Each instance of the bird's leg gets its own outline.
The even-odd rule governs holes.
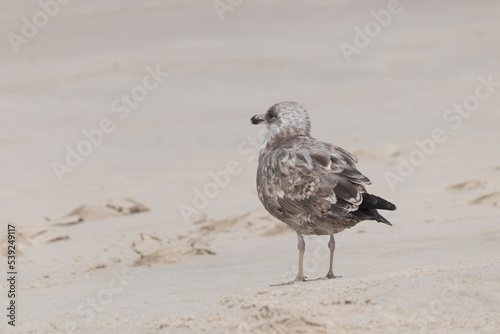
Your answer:
[[[303,272],[303,261],[305,249],[305,242],[302,235],[301,234],[297,232],[298,243],[299,257],[299,264],[297,277],[293,280],[289,282],[279,284],[271,285],[272,286],[278,286],[289,285],[293,284],[297,282],[303,282],[307,281],[305,276]]]
[[[298,241],[299,259],[298,273],[296,278],[295,281],[305,281],[305,276],[303,272],[303,263],[305,248],[305,242],[302,235],[297,232]]]
[[[325,279],[331,279],[336,278],[341,276],[335,276],[333,273],[333,261],[335,246],[335,241],[334,236],[332,233],[330,236],[330,240],[328,244],[328,246],[330,250],[330,263],[329,270],[327,274],[324,278]]]

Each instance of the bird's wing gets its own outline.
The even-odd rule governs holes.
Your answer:
[[[357,170],[355,165],[357,160],[352,154],[336,146],[316,141],[307,141],[302,143],[284,146],[266,155],[266,159],[262,163],[261,179],[259,183],[267,197],[271,199],[284,212],[292,214],[300,214],[307,213],[319,216],[343,216],[357,209],[363,200],[362,194],[366,192],[364,186],[370,184],[369,180]]]

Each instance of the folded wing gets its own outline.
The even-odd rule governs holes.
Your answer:
[[[259,167],[264,169],[259,173],[261,178],[258,182],[259,187],[267,187],[263,191],[263,195],[269,199],[275,201],[275,206],[284,212],[292,214],[302,214],[306,213],[321,217],[327,216],[336,217],[340,216],[344,217],[357,210],[363,202],[363,196],[366,192],[365,185],[371,184],[370,180],[359,172],[356,168],[357,159],[350,153],[336,146],[305,138],[303,142],[284,146],[270,154],[266,155]]]

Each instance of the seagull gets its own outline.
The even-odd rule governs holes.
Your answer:
[[[260,150],[257,173],[257,189],[259,198],[266,210],[273,216],[286,224],[297,233],[299,256],[298,274],[294,280],[277,285],[284,285],[308,281],[303,272],[303,261],[305,249],[304,235],[329,235],[330,264],[328,272],[323,279],[333,279],[338,277],[333,274],[333,259],[335,247],[334,235],[365,220],[372,220],[392,226],[388,220],[381,216],[377,210],[395,210],[396,206],[383,198],[367,193],[365,186],[371,184],[370,180],[356,169],[357,158],[352,154],[337,146],[311,138],[311,126],[308,114],[304,107],[295,102],[281,102],[270,107],[265,114],[252,116],[251,124],[266,124],[268,131]]]

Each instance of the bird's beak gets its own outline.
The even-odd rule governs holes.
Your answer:
[[[257,125],[261,123],[264,123],[265,121],[264,115],[256,115],[251,118],[251,123],[255,125]]]

